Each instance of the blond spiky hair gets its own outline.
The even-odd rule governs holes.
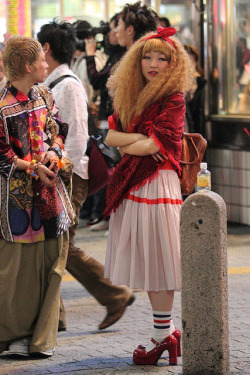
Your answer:
[[[40,51],[41,52],[42,48],[41,44],[36,40],[32,38],[19,35],[13,35],[8,41],[3,53],[3,57],[4,71],[8,79],[12,81],[22,78],[27,74],[26,68],[26,64],[34,65],[39,56]]]

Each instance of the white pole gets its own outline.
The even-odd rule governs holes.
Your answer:
[[[102,4],[103,20],[106,22],[108,22],[110,17],[109,16],[109,0],[102,0]]]
[[[64,18],[64,0],[59,0],[59,16],[61,22]]]
[[[151,3],[152,7],[159,16],[160,13],[160,8],[161,0],[152,0]]]

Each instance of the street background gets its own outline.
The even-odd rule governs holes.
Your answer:
[[[138,344],[146,344],[151,337],[152,321],[151,309],[146,293],[142,291],[135,291],[136,299],[133,305],[128,307],[123,317],[114,325],[103,331],[98,331],[98,324],[104,319],[106,309],[99,305],[94,299],[71,275],[65,273],[61,289],[66,311],[67,331],[58,333],[58,345],[53,357],[45,359],[14,359],[9,357],[7,352],[0,355],[0,375],[16,375],[71,374],[75,375],[96,374],[143,374],[148,373],[152,375],[173,374],[182,374],[182,358],[178,358],[178,366],[169,366],[166,351],[156,366],[136,366],[132,360],[132,353]],[[230,374],[242,375],[250,373],[250,230],[248,226],[229,224],[228,229],[228,261],[229,273],[228,277],[229,293],[229,323],[230,345]],[[105,259],[106,241],[105,232],[91,232],[84,221],[80,221],[77,237],[78,246],[82,248],[103,263]],[[174,323],[181,331],[181,299],[180,293],[176,293],[173,314]]]

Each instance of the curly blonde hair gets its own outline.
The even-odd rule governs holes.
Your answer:
[[[22,78],[26,75],[26,64],[34,65],[37,60],[42,49],[41,44],[36,40],[32,38],[18,35],[14,35],[9,39],[5,48],[3,52],[3,57],[4,71],[8,79],[12,81]]]
[[[160,38],[149,39],[145,41],[145,37],[155,34],[151,32],[145,35],[140,39],[134,43],[114,70],[109,83],[109,87],[110,93],[114,100],[114,108],[121,120],[123,128],[126,131],[128,125],[135,117],[139,115],[152,103],[163,97],[167,97],[177,92],[181,92],[185,93],[196,90],[196,83],[195,68],[190,58],[181,43],[177,38],[171,38],[174,47],[168,42]],[[169,63],[166,71],[162,72],[154,79],[147,83],[142,73],[141,65],[141,61],[145,54],[152,51],[163,53]]]

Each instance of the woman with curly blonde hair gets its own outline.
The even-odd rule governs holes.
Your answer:
[[[169,364],[177,364],[177,355],[181,355],[180,346],[180,332],[175,329],[171,315],[174,296],[174,291],[181,289],[179,222],[179,216],[182,200],[180,185],[178,176],[181,172],[180,161],[185,113],[185,93],[194,88],[195,74],[193,64],[179,41],[175,38],[169,38],[177,31],[173,28],[158,27],[157,34],[150,33],[138,40],[129,50],[114,73],[110,85],[114,101],[115,112],[109,119],[109,132],[106,139],[107,144],[118,147],[123,157],[112,177],[107,190],[107,206],[104,214],[111,214],[105,269],[105,275],[114,283],[125,284],[133,288],[146,289],[153,310],[154,328],[151,341],[148,346],[140,346],[133,352],[133,359],[136,364],[155,364],[165,350],[169,350]]]

